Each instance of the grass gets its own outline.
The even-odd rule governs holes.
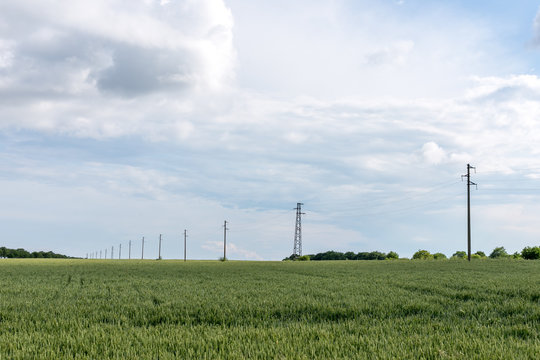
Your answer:
[[[380,261],[302,262],[134,261],[110,260],[0,260],[0,359],[99,359],[246,359],[336,359],[340,358],[379,359],[389,358],[412,359],[536,359],[540,353],[540,261]]]

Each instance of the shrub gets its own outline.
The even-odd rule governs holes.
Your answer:
[[[540,259],[540,247],[536,246],[537,247],[526,247],[523,249],[521,254],[524,259],[531,260],[536,260]]]
[[[508,257],[508,255],[504,247],[497,247],[491,252],[492,253],[488,256],[493,259],[500,258],[504,258]]]
[[[487,257],[485,253],[482,251],[478,251],[474,254],[478,255],[483,258]]]
[[[308,255],[302,255],[304,256],[300,256],[296,258],[296,261],[310,261],[310,256]]]
[[[444,254],[439,252],[434,254],[433,255],[434,259],[437,260],[442,260],[447,259],[447,256]]]
[[[399,257],[399,256],[396,252],[392,251],[391,251],[386,255],[386,259],[392,260],[394,259],[398,259]]]
[[[467,253],[464,251],[456,251],[452,256],[452,258],[456,258],[465,259],[467,257]]]
[[[482,257],[478,254],[474,253],[476,254],[471,254],[471,259],[482,259]]]
[[[433,255],[430,254],[429,251],[425,250],[418,250],[418,251],[414,253],[412,259],[420,259],[422,260],[433,259]]]
[[[515,253],[511,255],[512,259],[523,259],[520,253],[516,251]]]

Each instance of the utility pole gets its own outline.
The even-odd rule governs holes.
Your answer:
[[[111,249],[111,259],[114,259],[114,246],[112,246]]]
[[[119,244],[119,259],[121,259],[121,252],[122,246],[123,245]]]
[[[103,258],[107,259],[107,249],[105,249],[105,257]]]
[[[162,260],[161,259],[161,246],[162,238],[162,234],[160,234],[159,237],[159,246],[158,259]]]
[[[187,259],[186,250],[187,230],[185,228],[184,233],[184,261],[185,263]]]
[[[227,230],[230,230],[227,227],[227,222],[225,219],[224,224],[224,252],[223,259],[225,262],[226,258],[226,240]]]
[[[470,180],[470,169],[474,169],[476,174],[476,168],[472,166],[469,164],[467,164],[467,173],[466,175],[462,175],[462,181],[464,177],[467,179],[467,247],[468,261],[471,261],[471,225],[470,204],[470,186],[473,185],[477,187],[477,184],[471,181]]]
[[[99,253],[100,255],[100,259],[102,259],[102,251],[101,249]]]
[[[302,234],[301,219],[301,215],[305,214],[304,212],[303,214],[301,207],[305,204],[301,203],[297,203],[297,207],[292,210],[296,210],[296,220],[295,231],[294,242],[293,255],[300,256],[302,256]]]
[[[142,250],[141,259],[144,259],[144,237],[142,237]]]
[[[129,240],[129,245],[128,258],[130,261],[131,257],[131,240]]]

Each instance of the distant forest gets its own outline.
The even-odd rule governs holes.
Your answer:
[[[348,252],[344,253],[335,251],[327,251],[327,252],[315,254],[306,255],[299,257],[294,254],[287,258],[283,259],[284,261],[289,260],[315,260],[313,261],[322,260],[379,260],[394,259],[398,259],[399,255],[395,252],[391,251],[386,254],[378,251],[368,252],[358,252],[360,253]]]
[[[46,252],[40,251],[30,252],[26,250],[21,248],[15,249],[11,249],[4,247],[0,247],[0,258],[73,258],[68,256],[60,254],[57,254],[51,251]]]

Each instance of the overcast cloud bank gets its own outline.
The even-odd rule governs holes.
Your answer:
[[[232,255],[245,259],[281,259],[291,253],[295,202],[306,202],[305,251],[313,253],[326,250],[381,251],[397,250],[402,255],[411,255],[421,243],[434,251],[453,252],[464,247],[464,185],[458,181],[468,161],[478,167],[479,192],[475,193],[475,248],[486,251],[501,244],[510,250],[533,244],[538,234],[533,214],[538,213],[536,180],[540,175],[540,126],[540,77],[522,70],[531,62],[524,56],[505,56],[505,47],[487,19],[465,20],[459,15],[467,9],[428,6],[413,20],[408,20],[407,3],[390,5],[371,2],[325,1],[276,5],[209,0],[201,1],[132,1],[54,2],[6,1],[0,4],[0,174],[4,204],[1,221],[10,235],[7,246],[46,249],[78,255],[120,242],[162,232],[171,237],[170,257],[180,257],[179,239],[184,227],[191,230],[196,258],[216,258],[223,219],[231,221]],[[532,13],[529,38],[523,40],[523,47],[536,37],[538,19]],[[530,191],[512,191],[510,184],[517,182]]]

